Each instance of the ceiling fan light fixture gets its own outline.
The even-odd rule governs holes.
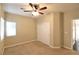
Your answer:
[[[34,11],[33,10],[32,15],[37,16],[39,15],[39,13]]]
[[[31,10],[27,10],[27,8],[20,8],[25,11],[23,12],[31,12],[33,16],[43,15],[45,13],[41,10],[43,10],[47,9],[46,5],[45,7],[41,7],[41,9],[38,3],[29,3],[29,6],[33,9]]]

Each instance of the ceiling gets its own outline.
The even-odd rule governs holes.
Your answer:
[[[45,14],[53,12],[61,12],[74,11],[79,11],[79,4],[77,3],[68,3],[70,4],[66,3],[40,3],[39,6],[40,4],[40,8],[44,6],[47,6],[47,9],[43,11]],[[24,11],[19,8],[24,7],[25,7],[27,11],[28,10],[32,10],[32,9],[29,5],[28,3],[23,3],[25,4],[21,3],[8,3],[4,4],[4,11],[10,13],[21,15],[33,17],[35,16],[32,16],[31,12],[22,12]]]

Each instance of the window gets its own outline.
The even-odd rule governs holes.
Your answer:
[[[6,36],[16,36],[16,22],[11,22],[7,21],[6,24]]]

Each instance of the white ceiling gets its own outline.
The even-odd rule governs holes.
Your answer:
[[[57,12],[61,12],[74,11],[79,11],[79,4],[77,3],[73,3],[67,4],[69,3],[63,4],[65,3],[61,4],[63,3],[47,3],[45,4],[43,3],[38,4],[40,5],[40,8],[44,6],[47,6],[47,10],[42,11],[46,14],[46,13]],[[26,3],[27,4],[23,3],[25,4],[21,3],[7,3],[5,4],[4,5],[4,9],[5,11],[10,13],[17,14],[21,15],[35,17],[33,16],[32,16],[31,12],[22,12],[24,11],[19,8],[24,7],[25,7],[27,11],[28,10],[31,10],[31,7]]]

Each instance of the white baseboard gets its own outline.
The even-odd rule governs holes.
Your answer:
[[[64,46],[64,48],[72,50],[73,49],[66,46]]]
[[[12,45],[4,46],[4,48],[14,47],[15,46],[23,44],[28,43],[35,41],[39,41],[37,40],[32,40],[30,41],[20,42]],[[54,48],[62,48],[60,47],[54,47],[50,45],[48,45],[49,47]],[[73,49],[65,46],[64,46],[64,48],[69,49]],[[40,42],[41,42],[41,41],[40,40]],[[46,43],[46,45],[47,45],[47,44]]]
[[[30,41],[20,42],[12,45],[4,46],[4,48],[14,47],[15,46],[27,43],[29,43],[37,40],[32,40]]]
[[[54,48],[62,48],[60,47],[54,47],[50,45],[49,46],[49,47]]]
[[[40,41],[41,42],[49,46],[49,47],[51,47],[51,48],[61,48],[61,47],[54,47],[49,44],[44,43],[44,42]],[[38,40],[39,41],[39,40]]]

